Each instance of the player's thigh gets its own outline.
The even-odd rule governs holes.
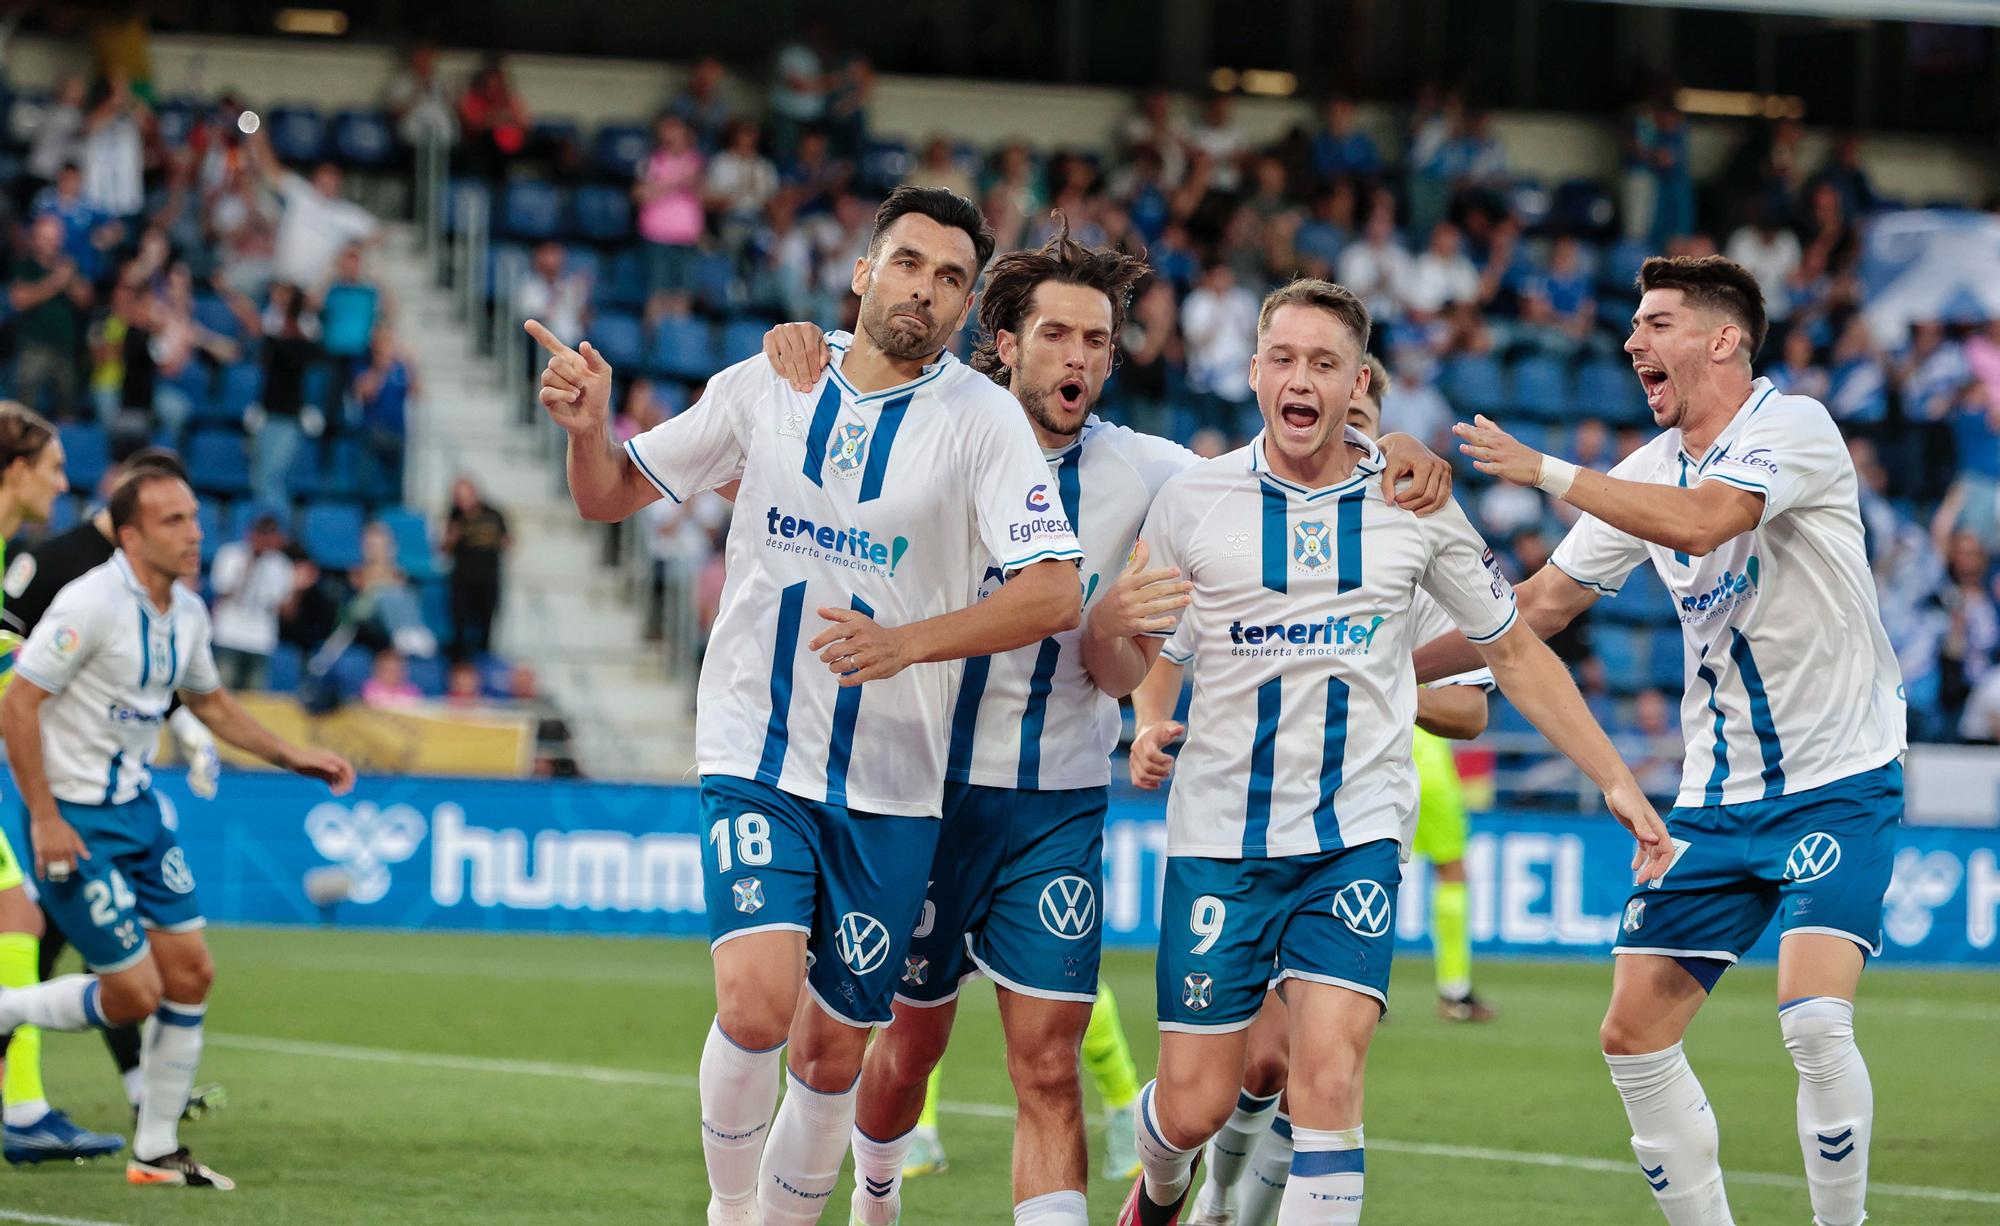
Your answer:
[[[1292,1061],[1288,1085],[1290,1110],[1295,1126],[1338,1129],[1356,1127],[1362,1122],[1363,1083],[1368,1049],[1381,1014],[1380,1002],[1373,996],[1347,988],[1298,979],[1286,984],[1286,1000],[1291,1022]]]
[[[905,961],[912,934],[919,923],[939,832],[937,818],[875,814],[817,804],[810,806],[819,826],[820,870],[806,982],[812,997],[829,1016],[853,1028],[889,1023],[898,980],[908,969]]]
[[[1784,811],[1758,836],[1760,866],[1779,879],[1782,981],[1788,959],[1797,978],[1816,968],[1810,982],[1822,989],[1846,983],[1849,996],[1866,954],[1880,951],[1884,899],[1892,877],[1897,836],[1903,812],[1902,766],[1894,763],[1783,800]],[[1852,954],[1819,940],[1818,936],[1852,944]],[[1811,991],[1798,994],[1837,994],[1826,991]]]
[[[872,1027],[833,1014],[816,995],[808,994],[798,1001],[789,1034],[786,1056],[789,1072],[808,1088],[823,1094],[843,1093],[858,1083]]]
[[[60,881],[36,880],[41,905],[93,972],[108,974],[134,967],[148,956],[147,934],[139,913],[139,900],[123,866],[139,858],[127,847],[121,856],[116,842],[94,830],[83,834],[94,850],[92,856],[78,860],[69,874]],[[85,816],[58,803],[73,826]]]
[[[948,783],[932,861],[928,869],[925,897],[897,978],[896,999],[920,1005],[934,1005],[955,999],[963,980],[977,973],[967,948],[967,934],[984,923],[1006,851],[1005,833],[1011,815],[1003,799],[1012,794],[999,789]]]
[[[1676,808],[1666,816],[1675,851],[1674,859],[1664,876],[1632,890],[1623,909],[1614,954],[1647,956],[1675,961],[1705,989],[1712,987],[1726,968],[1740,960],[1768,927],[1780,901],[1777,885],[1760,872],[1749,856],[1748,828],[1757,818],[1758,804]]]
[[[1081,1097],[1081,1047],[1093,1005],[1088,1001],[1063,1000],[1022,993],[997,985],[996,992],[1003,1031],[1009,1075],[1020,1100]]]
[[[1165,1142],[1175,1148],[1190,1149],[1206,1142],[1229,1120],[1238,1099],[1247,1044],[1247,1028],[1215,1031],[1169,1030],[1162,1026],[1157,1081],[1152,1089],[1153,1109]],[[1153,1128],[1152,1121],[1142,1117],[1142,1127]]]
[[[196,1004],[206,1002],[215,977],[214,963],[201,929],[174,932],[155,930],[150,933],[153,960],[161,977],[165,999],[183,1004]]]
[[[996,983],[1021,995],[1087,1006],[1095,998],[1101,959],[1101,915],[1099,906],[1107,789],[1094,788],[1044,792],[1012,792],[1014,805],[1006,860],[1000,867],[985,920],[970,931],[967,945],[978,968]]]
[[[1284,1090],[1290,1065],[1291,1045],[1291,1019],[1283,999],[1274,991],[1268,993],[1248,1033],[1248,1047],[1243,1085],[1245,1091],[1258,1098],[1267,1098]]]
[[[38,903],[31,899],[22,884],[17,880],[12,886],[0,887],[0,933],[17,933],[40,938],[43,931],[42,913]]]
[[[1777,995],[1780,1004],[1808,997],[1826,996],[1853,1001],[1868,957],[1862,947],[1846,936],[1812,932],[1793,931],[1786,934],[1780,944]]]
[[[1625,953],[1615,957],[1612,995],[1600,1029],[1600,1047],[1607,1055],[1636,1055],[1659,1051],[1679,1042],[1707,997],[1707,987],[1684,959],[1666,955]]]
[[[802,990],[806,971],[807,933],[796,928],[787,927],[740,933],[712,947],[718,1022],[726,1036],[738,1046],[755,1051],[769,1050],[785,1042]]]
[[[1193,857],[1169,857],[1161,897],[1159,954],[1156,963],[1157,1016],[1163,1033],[1222,1033],[1248,1030],[1263,1002],[1297,871],[1293,860],[1228,860]]]
[[[148,932],[154,935],[199,934],[206,924],[197,892],[195,879],[175,830],[170,827],[155,795],[150,790],[117,809],[132,830],[145,832],[146,846],[140,854],[120,858],[137,901],[137,909]],[[176,984],[172,975],[168,975],[168,990],[172,1000]]]
[[[877,1033],[867,1055],[869,1085],[875,1085],[878,1077],[883,1085],[905,1088],[921,1085],[935,1068],[947,1049],[955,1024],[957,1005],[955,998],[932,1005],[916,1005],[899,997],[894,1003],[892,1023]]]
[[[1292,983],[1299,982],[1329,986],[1372,998],[1378,1013],[1386,1008],[1394,941],[1395,908],[1401,879],[1400,851],[1396,841],[1386,839],[1299,859],[1310,866],[1300,888],[1289,899],[1290,911],[1278,952],[1277,987],[1290,1005]]]

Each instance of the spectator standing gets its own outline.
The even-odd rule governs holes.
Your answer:
[[[649,246],[649,317],[685,316],[691,309],[697,247],[705,230],[701,194],[704,171],[703,155],[694,145],[692,130],[677,115],[662,115],[655,125],[656,147],[639,169],[633,192],[639,210],[637,230]]]
[[[267,684],[270,660],[278,644],[280,612],[296,593],[295,569],[278,515],[269,511],[258,512],[243,540],[225,543],[217,552],[210,569],[216,661],[223,685],[236,691],[263,690]]]
[[[372,213],[341,196],[343,177],[338,167],[329,162],[316,166],[310,181],[284,168],[277,160],[266,141],[259,146],[258,157],[266,182],[281,200],[283,207],[276,234],[273,277],[306,290],[324,284],[338,255],[353,243],[371,244],[379,237],[379,226]]]
[[[816,25],[805,39],[794,39],[781,46],[775,56],[768,106],[775,151],[782,157],[789,155],[797,146],[803,132],[820,124],[825,115],[829,85],[820,49],[825,41],[824,28]]]
[[[368,365],[354,378],[353,391],[359,407],[369,490],[388,500],[400,500],[403,495],[405,450],[409,404],[421,395],[421,385],[410,358],[398,342],[390,325],[383,323],[376,326],[370,344]]]
[[[321,327],[330,380],[326,397],[333,421],[342,422],[349,384],[368,359],[372,337],[384,313],[381,289],[364,273],[362,245],[350,244],[337,257],[331,279],[321,296]]]
[[[750,120],[735,120],[727,129],[724,148],[709,161],[705,181],[706,204],[713,217],[714,228],[732,254],[739,254],[761,218],[766,205],[779,189],[776,166],[759,152],[757,125]]]
[[[1228,263],[1220,260],[1208,268],[1199,287],[1189,294],[1181,309],[1181,325],[1186,345],[1189,387],[1203,399],[1204,423],[1234,433],[1236,410],[1254,394],[1244,375],[1253,352],[1259,297],[1238,285]]]
[[[54,182],[63,167],[80,163],[85,123],[84,107],[88,96],[87,82],[82,75],[72,73],[61,77],[36,132],[26,162],[30,199],[34,189]]]
[[[1852,131],[1839,136],[1827,161],[1813,176],[1808,188],[1824,183],[1834,188],[1840,200],[1843,215],[1852,218],[1864,218],[1877,209],[1880,201],[1860,160],[1860,137]]]
[[[1312,167],[1324,185],[1351,178],[1372,178],[1381,172],[1383,162],[1374,139],[1356,126],[1354,105],[1351,99],[1337,95],[1327,101],[1323,114],[1324,125],[1312,143]]]
[[[440,549],[451,558],[450,599],[454,631],[451,653],[454,659],[471,658],[492,650],[492,627],[500,603],[503,556],[512,543],[504,515],[485,501],[471,479],[461,477],[454,483],[450,508]]]
[[[528,109],[511,86],[498,60],[490,60],[474,74],[458,102],[458,123],[466,168],[472,175],[492,181],[503,177],[506,163],[526,152],[531,123]]]
[[[1939,706],[1947,716],[1960,710],[1976,685],[1993,669],[1996,648],[2000,648],[2000,615],[1996,610],[1991,585],[1993,574],[1990,555],[1978,536],[1969,531],[1952,532],[1945,549],[1947,581],[1939,597],[1948,618],[1940,650],[1941,664]]]
[[[1825,403],[1834,418],[1847,428],[1859,427],[1868,428],[1879,427],[1886,417],[1888,405],[1886,371],[1875,350],[1866,317],[1858,312],[1849,316],[1833,351],[1829,393]]]
[[[1402,296],[1410,315],[1422,324],[1439,318],[1450,305],[1462,303],[1479,304],[1481,281],[1478,270],[1464,253],[1462,237],[1457,227],[1449,222],[1439,222],[1433,229],[1428,247],[1413,263]]]
[[[1725,250],[1727,257],[1749,269],[1756,278],[1765,298],[1767,317],[1774,323],[1786,320],[1790,313],[1788,285],[1802,258],[1802,249],[1796,234],[1784,226],[1781,219],[1761,201],[1754,200],[1749,204],[1750,220],[1731,235]]]
[[[1243,178],[1241,160],[1250,147],[1248,137],[1233,116],[1233,101],[1230,95],[1218,92],[1209,94],[1203,105],[1201,121],[1188,132],[1188,145],[1209,155],[1213,168],[1213,186],[1224,193],[1236,191]]]
[[[905,178],[904,183],[919,186],[944,188],[968,199],[975,198],[976,193],[971,176],[958,161],[951,141],[943,135],[933,134],[926,143],[918,163]]]
[[[79,388],[79,365],[83,350],[85,315],[92,301],[91,287],[79,272],[75,261],[63,253],[64,227],[59,218],[44,215],[31,225],[28,251],[15,262],[9,300],[15,316],[16,364],[13,384],[15,395],[31,409],[48,412],[54,417],[66,417],[76,411]]]
[[[1160,159],[1162,180],[1169,185],[1179,184],[1187,173],[1188,130],[1175,113],[1173,97],[1166,89],[1154,88],[1139,97],[1137,112],[1125,121],[1121,133],[1127,157],[1135,157],[1139,148],[1150,148]]]
[[[432,144],[448,149],[456,143],[458,132],[457,116],[448,90],[437,70],[437,50],[428,44],[418,44],[411,48],[403,65],[390,80],[384,90],[383,103],[394,119],[398,136],[405,145],[416,148]]]
[[[107,76],[101,95],[86,118],[79,156],[83,172],[83,196],[94,208],[107,217],[123,219],[140,214],[144,205],[144,147],[143,126],[150,118],[150,108],[134,93],[128,79],[116,72]]]
[[[1559,236],[1552,246],[1548,271],[1529,278],[1521,293],[1521,314],[1525,321],[1540,328],[1543,344],[1566,355],[1574,355],[1589,341],[1595,326],[1596,306],[1591,277],[1583,266],[1578,245],[1573,236]]]
[[[82,170],[71,163],[59,169],[54,183],[37,193],[30,208],[30,217],[54,216],[62,222],[64,229],[63,250],[77,265],[82,276],[94,284],[100,280],[108,264],[109,254],[125,236],[126,228],[123,223],[105,214],[84,197]]]
[[[559,242],[548,240],[536,246],[528,269],[515,289],[515,304],[521,320],[532,318],[541,321],[558,336],[581,336],[587,333],[590,315],[591,279],[585,271],[569,271],[567,252]]]
[[[1403,317],[1403,295],[1413,272],[1411,257],[1397,241],[1393,199],[1385,192],[1377,194],[1369,215],[1362,240],[1345,247],[1338,261],[1339,282],[1361,297],[1378,326],[1395,324]]]
[[[669,104],[668,110],[687,124],[701,150],[712,153],[722,145],[732,120],[732,110],[723,92],[724,70],[719,60],[709,55],[698,61],[691,70],[687,83]]]
[[[289,505],[289,471],[306,436],[305,421],[309,381],[322,353],[319,315],[308,297],[295,284],[274,283],[263,327],[264,384],[261,403],[262,418],[253,435],[249,479],[252,495],[268,506]]]

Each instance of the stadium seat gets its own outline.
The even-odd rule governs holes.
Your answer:
[[[558,237],[562,226],[562,203],[560,190],[550,183],[533,180],[518,180],[508,184],[504,191],[497,230],[520,240],[537,241]]]
[[[580,128],[576,119],[564,117],[539,117],[534,120],[531,130],[531,143],[547,148],[565,144],[578,144],[580,140]]]
[[[427,657],[411,657],[406,660],[408,680],[426,696],[434,698],[444,695],[446,681],[444,661],[437,656]]]
[[[1629,575],[1617,598],[1599,606],[1608,620],[1631,625],[1655,625],[1674,618],[1672,598],[1650,564],[1642,564]]]
[[[1512,368],[1513,403],[1521,413],[1541,421],[1560,421],[1571,412],[1572,397],[1567,368],[1560,360],[1546,355],[1537,355],[1523,359]]]
[[[396,541],[398,565],[414,580],[420,581],[434,577],[439,573],[436,553],[430,536],[428,523],[422,514],[407,507],[398,506],[381,509],[374,517],[389,529]]]
[[[259,516],[267,513],[276,517],[281,525],[289,533],[292,517],[291,509],[287,506],[267,504],[254,499],[246,498],[237,500],[231,504],[223,518],[224,541],[240,541],[246,537],[251,526]]]
[[[350,438],[337,438],[325,444],[320,469],[320,500],[354,500],[362,497],[362,471],[359,442]]]
[[[449,583],[443,578],[435,578],[420,583],[417,588],[425,624],[441,642],[450,642],[454,628],[450,608]]]
[[[694,267],[694,293],[697,300],[713,313],[724,314],[731,310],[737,298],[736,277],[733,262],[727,252],[715,251],[698,254]]]
[[[320,496],[323,491],[321,445],[318,441],[308,439],[298,448],[286,477],[286,488],[293,500],[310,501]]]
[[[573,205],[575,232],[580,237],[593,242],[608,243],[623,242],[631,237],[631,211],[629,195],[624,189],[606,185],[586,185],[577,189]]]
[[[864,145],[860,155],[859,176],[863,187],[884,192],[900,183],[908,176],[912,163],[907,145],[900,141],[883,139],[870,139]]]
[[[1616,693],[1628,693],[1644,687],[1650,675],[1647,666],[1647,642],[1642,632],[1627,626],[1608,624],[1594,627],[1591,639],[1592,652],[1602,663],[1607,685]]]
[[[1547,220],[1549,229],[1585,236],[1599,235],[1609,230],[1615,218],[1615,210],[1610,197],[1601,183],[1593,179],[1573,179],[1560,184],[1554,194]]]
[[[215,399],[217,406],[217,415],[240,425],[245,412],[260,401],[263,387],[263,371],[261,365],[253,361],[243,361],[222,369],[219,392]]]
[[[386,165],[395,154],[395,138],[387,117],[378,112],[349,110],[337,114],[332,126],[332,145],[335,156],[343,163],[353,167],[371,169]]]
[[[1653,252],[1650,243],[1644,239],[1621,239],[1609,248],[1602,259],[1599,271],[1600,283],[1606,291],[1630,294],[1641,265]]]
[[[636,370],[645,363],[646,347],[643,325],[636,316],[622,311],[603,310],[596,313],[590,324],[589,339],[615,370]]]
[[[775,321],[765,319],[745,317],[729,321],[723,326],[720,357],[723,365],[729,365],[756,355],[762,351],[763,337]]]
[[[1506,373],[1500,362],[1491,355],[1462,355],[1446,361],[1440,379],[1440,388],[1455,408],[1464,414],[1481,413],[1499,414],[1507,409],[1510,398]]]
[[[1578,414],[1605,417],[1615,424],[1638,424],[1650,419],[1644,401],[1644,394],[1628,362],[1602,358],[1588,363],[1577,372],[1574,400]]]
[[[1677,625],[1672,627],[1660,627],[1652,630],[1650,640],[1649,683],[1652,687],[1672,692],[1681,687],[1685,679],[1684,635]]]
[[[723,365],[715,351],[709,326],[699,319],[670,317],[661,321],[654,335],[648,364],[656,371],[675,377],[691,380],[705,380]]]
[[[50,516],[45,529],[46,535],[52,536],[63,532],[75,526],[80,520],[82,515],[79,499],[72,496],[59,496],[52,502]]]
[[[240,339],[241,324],[236,314],[219,294],[205,292],[196,294],[194,302],[194,314],[196,322],[209,331],[232,340]]]
[[[628,184],[635,178],[639,166],[648,156],[653,141],[646,128],[632,124],[606,124],[598,129],[592,145],[592,162],[598,172],[609,179]]]
[[[320,161],[327,152],[328,134],[326,120],[317,110],[298,104],[286,104],[274,108],[266,117],[265,126],[272,148],[281,161],[293,166],[307,165]]]
[[[60,437],[65,455],[65,466],[72,488],[85,491],[95,489],[110,465],[110,450],[105,430],[95,425],[80,424],[61,427]]]
[[[197,522],[202,531],[201,560],[205,569],[211,561],[222,544],[228,539],[222,520],[222,505],[217,500],[205,498],[198,501]]]
[[[358,698],[373,670],[373,653],[367,649],[359,646],[348,646],[335,660],[330,671],[330,679],[336,692],[345,700],[351,701]]]
[[[299,541],[309,557],[324,568],[344,571],[359,565],[362,560],[361,538],[365,522],[360,508],[348,504],[320,502],[307,506],[300,520]]]
[[[189,441],[185,457],[192,485],[200,493],[232,497],[248,493],[248,456],[244,438],[241,434],[218,430],[201,430],[194,433]]]
[[[649,274],[644,249],[629,247],[618,251],[612,256],[606,276],[598,281],[594,287],[594,293],[600,303],[623,310],[635,310],[643,306],[648,296],[648,282]]]
[[[304,662],[302,652],[296,645],[289,643],[280,643],[270,657],[266,685],[268,691],[278,693],[291,693],[297,691],[302,680]]]

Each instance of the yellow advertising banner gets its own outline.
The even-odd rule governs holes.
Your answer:
[[[312,715],[294,697],[246,692],[235,696],[249,712],[284,739],[332,750],[350,759],[361,773],[428,776],[527,777],[533,761],[535,725],[532,715],[500,708],[456,709],[433,703],[390,710],[353,705],[325,715]],[[231,766],[261,768],[265,764],[223,744],[219,752]],[[172,737],[164,737],[162,760],[172,755]]]

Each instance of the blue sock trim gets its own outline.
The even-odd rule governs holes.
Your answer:
[[[1362,1174],[1365,1167],[1365,1147],[1348,1150],[1316,1151],[1295,1151],[1290,1169],[1293,1177],[1309,1177],[1349,1173]]]
[[[82,995],[82,1008],[87,1022],[91,1027],[101,1029],[107,1028],[107,1024],[102,1015],[99,1005],[99,1000],[101,993],[101,981],[94,979],[86,985]]]
[[[163,1001],[155,1012],[155,1019],[162,1024],[193,1029],[202,1025],[205,1015],[205,1007],[200,1007],[200,1012],[188,1012],[189,1006]]]
[[[857,1088],[861,1073],[858,1070],[849,1086],[841,1090],[821,1090],[807,1083],[788,1067],[786,1068],[787,1077],[792,1087],[804,1090],[820,1097],[836,1097],[852,1093]]]
[[[1293,1124],[1289,1117],[1281,1113],[1274,1117],[1271,1127],[1272,1131],[1289,1143],[1293,1141]]]
[[[1253,1095],[1247,1091],[1240,1091],[1237,1106],[1238,1110],[1246,1112],[1258,1112],[1269,1108],[1276,1104],[1282,1095],[1282,1090],[1267,1097],[1260,1097]]]
[[[767,1055],[781,1050],[786,1044],[782,1041],[771,1047],[761,1049],[750,1047],[735,1040],[720,1024],[719,1017],[712,1022],[716,1033],[732,1046],[748,1054],[757,1055]]]
[[[1673,960],[1695,979],[1705,992],[1710,992],[1728,967],[1729,963],[1721,959],[1683,956],[1675,956]]]
[[[1153,1096],[1157,1081],[1150,1081],[1142,1088],[1139,1107],[1139,1117],[1143,1125],[1156,1143],[1163,1148],[1176,1152],[1184,1152],[1164,1140],[1154,1123]]]
[[[1778,1006],[1778,1013],[1782,1014],[1800,1005],[1828,998],[1816,995],[1796,998],[1781,1002]]]
[[[873,1144],[882,1145],[890,1144],[912,1135],[917,1130],[914,1126],[903,1133],[886,1140],[875,1138],[862,1129],[856,1124],[853,1129],[859,1136]]]

